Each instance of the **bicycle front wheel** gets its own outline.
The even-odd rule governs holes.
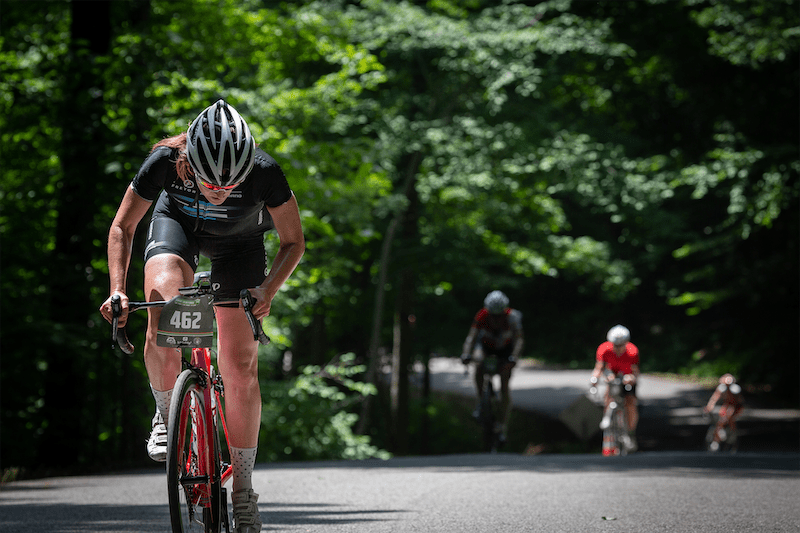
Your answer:
[[[220,529],[220,486],[213,462],[215,444],[208,427],[210,421],[206,418],[203,399],[204,388],[200,378],[192,370],[184,370],[179,376],[174,386],[168,426],[167,481],[172,532],[177,533],[218,533]]]
[[[481,424],[483,449],[484,452],[492,452],[496,451],[497,436],[495,430],[496,417],[494,412],[493,399],[494,394],[493,387],[489,384],[485,384],[480,404],[480,414],[479,419]],[[491,379],[488,375],[485,379]]]

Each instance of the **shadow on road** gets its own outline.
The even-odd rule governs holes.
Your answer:
[[[50,504],[29,502],[23,505],[2,505],[2,519],[0,519],[0,532],[46,531],[52,533],[72,533],[79,530],[93,532],[124,531],[139,532],[158,531],[163,532],[169,525],[169,509],[167,504],[161,505],[140,505],[76,504],[64,503]],[[37,490],[36,487],[26,486],[22,490]],[[77,517],[80,517],[80,529],[76,528]]]
[[[649,453],[645,452],[622,457],[605,457],[593,454],[548,454],[533,456],[525,456],[517,454],[465,454],[459,455],[400,457],[387,460],[346,461],[263,465],[258,468],[274,469],[421,469],[445,472],[466,471],[498,472],[503,471],[533,471],[541,473],[578,473],[601,472],[636,473],[647,476],[655,470],[661,475],[688,476],[696,475],[726,477],[781,477],[796,478],[800,476],[800,453],[765,453],[715,454],[704,452],[667,452]]]

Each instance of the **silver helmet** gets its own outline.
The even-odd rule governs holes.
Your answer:
[[[187,134],[187,154],[190,165],[197,178],[207,183],[220,187],[229,187],[243,181],[254,166],[255,150],[255,143],[248,126],[245,121],[232,106],[220,99],[200,113],[189,127]]]
[[[496,290],[489,293],[484,300],[484,306],[490,314],[500,314],[505,311],[509,304],[509,299],[504,293],[498,290]]]
[[[618,346],[623,345],[630,341],[630,331],[625,327],[621,325],[616,325],[609,330],[607,334],[607,340],[613,344]]]

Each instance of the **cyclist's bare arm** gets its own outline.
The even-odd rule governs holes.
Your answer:
[[[597,361],[595,366],[592,372],[591,377],[595,382],[602,376],[605,368],[605,361]]]
[[[305,242],[297,202],[294,194],[289,200],[280,206],[268,209],[280,241],[280,248],[273,261],[272,266],[265,280],[259,287],[251,289],[251,293],[257,299],[252,310],[254,316],[259,320],[263,318],[269,314],[272,299],[281,287],[294,271],[305,252]]]
[[[131,257],[133,240],[137,226],[148,210],[152,202],[142,198],[129,187],[126,192],[110,228],[108,240],[108,259],[110,286],[110,295],[100,308],[101,313],[107,321],[111,322],[113,315],[110,300],[116,294],[121,296],[122,314],[119,318],[119,327],[125,326],[127,318],[128,298],[126,294],[127,275]]]
[[[721,396],[721,392],[718,387],[712,395],[704,409],[705,412],[710,412],[714,407],[720,398]]]
[[[478,332],[477,328],[473,325],[472,325],[466,338],[462,350],[462,357],[471,358],[472,352],[474,345]]]
[[[514,345],[511,356],[514,361],[519,360],[523,350],[524,346],[524,334],[521,326],[517,331],[515,336]]]
[[[638,382],[639,372],[639,366],[635,364],[634,364],[632,365],[631,366],[631,370],[630,374],[627,374],[627,376],[632,376],[632,379],[622,378],[625,379],[627,383],[636,383],[637,380]]]

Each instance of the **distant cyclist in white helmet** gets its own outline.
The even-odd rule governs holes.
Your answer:
[[[623,384],[631,386],[627,388],[623,388],[624,406],[627,415],[629,440],[628,451],[635,451],[637,447],[636,430],[638,423],[638,401],[636,395],[636,385],[639,374],[639,350],[630,340],[630,331],[622,325],[616,325],[607,332],[607,341],[601,344],[596,351],[596,365],[591,376],[591,384],[596,384],[599,378],[608,370],[609,378],[622,375]],[[601,429],[609,425],[610,421],[603,418]],[[607,390],[605,401],[607,407],[610,400]]]
[[[718,451],[724,430],[728,429],[736,436],[736,420],[744,408],[744,400],[741,387],[736,383],[736,379],[729,373],[725,373],[719,380],[719,384],[704,408],[704,412],[708,413],[712,411],[717,403],[722,399],[722,404],[719,412],[719,416],[713,440],[710,446],[711,451]]]
[[[522,325],[522,313],[509,307],[509,299],[503,292],[496,290],[489,293],[484,300],[484,307],[477,312],[463,346],[461,359],[466,363],[472,359],[473,351],[482,359],[489,357],[497,357],[501,386],[502,410],[499,422],[501,439],[506,439],[508,414],[511,404],[509,383],[512,370],[521,354],[524,343],[524,337]],[[481,363],[476,368],[475,377],[478,397],[479,401],[485,374]]]

